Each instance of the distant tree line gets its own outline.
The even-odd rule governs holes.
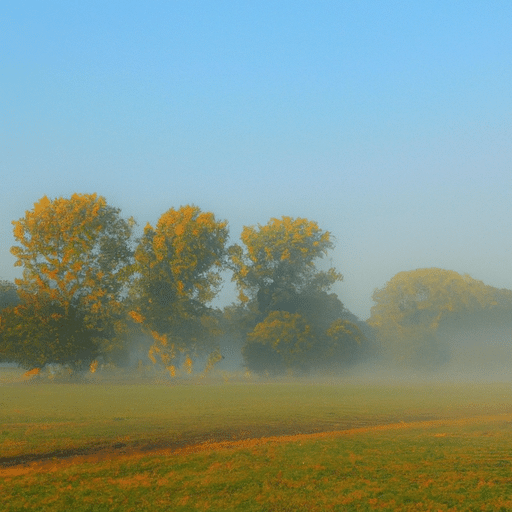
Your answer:
[[[122,219],[119,209],[109,206],[104,198],[95,194],[75,194],[70,198],[40,199],[24,217],[13,222],[16,244],[11,250],[24,275],[13,283],[2,282],[0,289],[0,361],[17,363],[28,369],[56,363],[83,370],[99,358],[118,365],[127,364],[132,339],[145,335],[150,341],[148,355],[154,363],[162,363],[171,373],[198,355],[210,354],[209,365],[219,359],[219,339],[226,333],[239,340],[245,363],[249,370],[278,374],[288,370],[304,372],[334,364],[347,366],[364,357],[370,343],[367,326],[348,311],[330,288],[343,277],[335,269],[319,270],[315,264],[334,247],[330,233],[322,230],[312,221],[287,217],[272,219],[265,226],[245,227],[241,237],[242,245],[228,245],[228,224],[193,205],[165,211],[154,227],[147,223],[140,238],[134,240],[135,219]],[[239,301],[221,310],[210,307],[222,284],[221,272],[230,269],[239,291]]]
[[[228,221],[217,220],[214,214],[189,205],[164,212],[154,227],[147,223],[140,238],[134,238],[135,219],[122,219],[120,210],[107,204],[104,198],[95,194],[74,194],[71,198],[40,199],[24,217],[13,222],[16,245],[10,249],[24,275],[13,283],[0,280],[0,362],[14,362],[27,369],[58,363],[81,371],[99,360],[121,366],[127,365],[134,340],[146,339],[148,357],[174,374],[178,367],[190,367],[193,358],[208,355],[208,368],[221,358],[220,341],[225,336],[237,342],[248,370],[267,374],[298,373],[347,368],[355,364],[377,358],[416,368],[435,368],[451,358],[444,334],[448,329],[477,317],[497,322],[512,318],[512,291],[496,289],[457,272],[433,268],[399,273],[373,295],[374,305],[370,319],[364,323],[346,309],[331,287],[343,277],[335,268],[321,270],[317,263],[334,248],[333,237],[311,220],[287,217],[269,219],[268,224],[243,227],[240,244],[229,245]],[[238,290],[238,301],[221,309],[210,306],[222,286],[221,272],[230,271]]]

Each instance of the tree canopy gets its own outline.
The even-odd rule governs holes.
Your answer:
[[[231,344],[243,346],[243,355],[248,369],[280,373],[289,369],[305,372],[331,364],[345,366],[355,362],[367,353],[371,330],[347,310],[330,288],[343,277],[335,268],[319,263],[334,247],[332,235],[308,219],[287,217],[269,219],[268,224],[243,227],[240,244],[228,247],[228,223],[193,205],[167,209],[154,226],[147,224],[138,240],[132,240],[135,220],[122,218],[119,211],[96,194],[74,194],[69,198],[41,198],[23,218],[13,222],[16,245],[10,249],[24,275],[13,284],[0,282],[0,360],[16,362],[28,368],[60,363],[78,368],[87,366],[101,355],[108,362],[120,362],[128,357],[129,346],[136,343],[148,349],[149,359],[162,361],[172,374],[181,363],[189,372],[194,356],[210,354],[207,369],[221,359],[218,336],[222,330]],[[221,311],[211,306],[222,285],[222,271],[230,269],[239,292],[239,302]]]
[[[441,324],[461,315],[478,314],[512,306],[512,291],[496,289],[466,275],[461,275],[454,271],[435,268],[426,268],[397,273],[382,289],[376,289],[373,298],[375,303],[368,323],[375,328],[384,352],[397,361],[418,366],[436,365],[449,358],[447,348],[441,344],[437,336],[437,332]]]
[[[220,272],[224,267],[228,234],[227,221],[217,221],[212,213],[201,211],[198,207],[186,205],[176,210],[172,208],[161,216],[155,228],[148,224],[138,243],[135,254],[137,276],[131,291],[131,317],[152,335],[154,343],[151,349],[151,357],[158,353],[166,366],[176,366],[180,354],[195,352],[201,343],[207,341],[215,328],[217,321],[208,305],[218,292],[221,282]]]
[[[233,277],[239,290],[239,297],[242,302],[246,302],[250,299],[256,299],[261,313],[266,313],[278,309],[279,303],[308,290],[327,290],[337,281],[342,280],[342,276],[333,267],[326,271],[319,270],[316,266],[316,261],[326,255],[333,246],[330,233],[319,228],[316,222],[301,218],[294,219],[285,216],[280,219],[273,218],[265,225],[244,227],[241,236],[245,249],[237,245],[230,249]]]
[[[239,289],[239,298],[242,304],[246,304],[255,323],[252,331],[248,332],[243,354],[248,367],[256,371],[282,372],[287,369],[307,371],[326,362],[330,350],[338,363],[353,358],[349,350],[333,350],[334,345],[359,347],[364,337],[356,324],[349,325],[347,312],[335,294],[327,293],[335,282],[342,280],[342,275],[333,268],[321,271],[317,266],[318,260],[324,257],[334,246],[329,232],[321,230],[316,222],[300,218],[283,217],[279,219],[273,218],[265,226],[243,228],[241,239],[245,247],[237,246],[230,247],[230,259],[233,271],[233,277]],[[334,325],[336,321],[341,330],[341,322],[345,329],[345,337],[335,333]]]
[[[50,363],[87,364],[101,352],[106,353],[117,350],[116,325],[120,324],[122,313],[122,297],[131,274],[132,252],[130,242],[134,220],[121,218],[119,209],[109,206],[104,198],[95,194],[73,194],[71,198],[59,198],[51,200],[44,196],[19,221],[13,221],[15,238],[19,244],[10,250],[17,259],[15,265],[23,267],[23,278],[16,280],[21,303],[2,314],[3,321],[2,333],[4,357],[26,366],[43,365]],[[33,357],[20,357],[22,352]]]

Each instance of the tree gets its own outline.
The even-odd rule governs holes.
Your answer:
[[[13,361],[26,365],[34,364],[29,355],[33,354],[39,366],[50,363],[87,364],[101,353],[107,355],[120,350],[118,331],[122,324],[123,312],[122,300],[132,271],[132,250],[130,244],[134,219],[123,220],[120,216],[120,210],[109,206],[104,198],[95,194],[74,194],[71,198],[48,199],[45,195],[23,218],[13,222],[15,238],[20,245],[12,247],[11,252],[17,259],[15,266],[23,266],[23,278],[16,280],[21,301],[10,313],[9,325],[3,331],[4,340]],[[27,356],[18,356],[20,346]],[[15,325],[11,322],[14,317],[18,319]]]
[[[5,280],[0,280],[0,315],[2,310],[8,307],[17,305],[19,302],[19,298],[15,284]]]
[[[149,356],[155,361],[155,353],[159,356],[166,367],[173,368],[179,363],[180,354],[193,355],[202,349],[212,348],[208,342],[217,330],[218,320],[208,304],[216,295],[221,283],[220,273],[225,263],[226,245],[228,235],[227,222],[217,221],[212,213],[202,212],[198,207],[186,205],[177,210],[171,208],[161,216],[155,228],[147,224],[135,252],[137,277],[131,291],[131,317],[145,328],[152,336],[154,341]]]
[[[245,248],[234,246],[229,249],[233,275],[239,290],[239,298],[242,304],[247,304],[249,311],[256,311],[254,327],[248,334],[243,353],[247,366],[255,371],[283,372],[286,368],[303,372],[324,364],[329,351],[337,357],[336,362],[354,360],[364,337],[356,325],[349,327],[347,317],[350,313],[346,311],[336,295],[327,293],[331,286],[343,278],[334,268],[319,270],[315,263],[333,248],[330,233],[321,230],[315,222],[299,218],[283,217],[279,219],[272,218],[266,226],[244,227],[241,238]],[[344,324],[345,336],[335,335],[335,327]],[[346,349],[334,350],[334,345],[343,345]],[[349,356],[351,349],[355,352]]]
[[[396,361],[419,367],[434,367],[449,359],[448,347],[439,341],[438,334],[440,326],[461,316],[479,314],[501,308],[509,310],[512,305],[512,292],[494,288],[472,278],[468,275],[461,275],[456,272],[437,268],[427,268],[397,273],[384,287],[375,291],[373,297],[375,304],[368,322],[376,331],[384,353]]]
[[[243,303],[252,299],[257,301],[258,309],[263,317],[270,312],[280,308],[306,290],[327,290],[337,281],[342,280],[342,276],[333,267],[326,271],[319,271],[315,265],[316,261],[326,255],[333,246],[329,232],[322,231],[315,222],[299,218],[283,217],[280,219],[272,218],[267,225],[244,227],[241,238],[246,250],[237,245],[230,247],[230,254],[234,279],[239,290],[239,298]]]

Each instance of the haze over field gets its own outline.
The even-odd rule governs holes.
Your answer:
[[[44,194],[51,198],[97,192],[144,227],[170,208],[190,203],[229,221],[231,241],[236,243],[244,225],[264,224],[273,216],[307,217],[337,237],[331,261],[346,279],[333,288],[347,308],[362,319],[369,318],[373,289],[381,287],[399,271],[431,267],[451,269],[499,288],[512,288],[511,249],[512,149],[511,36],[512,5],[508,2],[304,2],[254,3],[189,1],[137,3],[6,2],[0,6],[1,103],[0,108],[0,278],[11,280],[22,275],[8,249],[14,244],[11,221],[21,218]],[[218,305],[226,305],[236,297],[228,277]]]

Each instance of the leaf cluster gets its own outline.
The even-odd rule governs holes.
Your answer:
[[[258,293],[267,293],[268,304],[260,304],[266,312],[272,310],[273,295],[281,290],[292,291],[298,293],[308,288],[327,290],[337,281],[342,280],[342,276],[332,268],[327,271],[320,271],[316,266],[316,261],[326,255],[333,246],[330,233],[319,228],[316,222],[301,218],[294,219],[285,216],[280,219],[273,218],[265,225],[244,227],[241,237],[244,248],[237,245],[230,248],[230,258],[233,276],[239,290],[239,297],[242,302],[255,298]]]

